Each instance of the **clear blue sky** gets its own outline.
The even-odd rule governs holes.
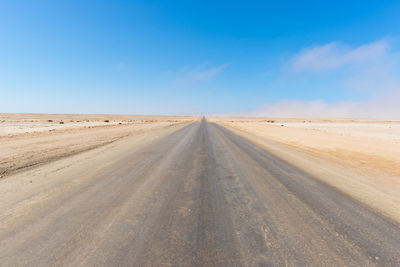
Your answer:
[[[400,1],[186,1],[22,1],[0,1],[0,112],[92,113],[157,114],[249,114],[270,105],[287,101],[321,101],[328,105],[344,102],[370,101],[382,88],[369,88],[373,81],[393,81],[384,92],[395,91],[398,66],[390,60],[398,56],[400,31]],[[390,69],[381,72],[367,86],[363,81],[378,69],[391,65]]]

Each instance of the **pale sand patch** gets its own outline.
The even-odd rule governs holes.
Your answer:
[[[177,130],[181,129],[187,125],[186,123],[175,124],[171,127],[164,127],[158,128],[153,131],[145,131],[131,135],[114,142],[97,147],[93,149],[62,158],[37,168],[29,168],[21,172],[15,173],[9,176],[5,179],[0,179],[0,210],[4,211],[2,216],[7,216],[11,214],[18,219],[15,223],[21,224],[23,222],[17,218],[22,215],[26,216],[26,205],[33,205],[44,200],[58,194],[64,194],[73,188],[77,188],[89,180],[97,177],[89,174],[106,169],[111,165],[125,158],[132,153],[132,149],[140,148],[154,141],[163,138]]]
[[[1,149],[0,154],[0,176],[4,176],[14,172],[61,158],[101,146],[115,141],[124,137],[150,132],[151,133],[172,126],[189,123],[199,119],[197,118],[184,117],[138,116],[98,115],[60,115],[38,114],[1,114],[0,127],[0,145]],[[65,124],[59,124],[59,121],[65,121]]]
[[[358,166],[372,169],[392,175],[400,176],[400,122],[364,121],[360,122],[356,121],[340,122],[333,121],[320,123],[320,121],[301,123],[281,120],[277,120],[273,123],[269,123],[265,120],[255,119],[246,121],[240,120],[224,119],[213,119],[233,127],[242,130],[273,140],[318,153],[348,161]]]
[[[0,136],[7,135],[12,135],[26,133],[39,132],[55,130],[71,129],[87,127],[104,126],[127,124],[144,124],[154,122],[166,121],[171,122],[189,121],[195,119],[192,117],[179,116],[181,117],[173,116],[157,116],[135,115],[112,115],[90,114],[22,114],[0,113]]]
[[[400,142],[397,134],[398,128],[398,122],[391,122],[395,127],[386,127],[387,122],[362,122],[361,126],[357,126],[357,122],[340,122],[330,121],[331,125],[326,125],[327,122],[310,122],[308,126],[304,127],[302,122],[291,122],[281,120],[273,123],[258,119],[245,120],[241,119],[237,120],[230,118],[211,118],[215,121],[233,130],[238,134],[261,145],[273,153],[327,183],[363,202],[386,215],[400,222]]]

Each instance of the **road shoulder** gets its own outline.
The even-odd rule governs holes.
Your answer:
[[[230,130],[240,136],[262,147],[275,155],[309,174],[323,182],[341,191],[359,201],[369,206],[378,212],[400,223],[400,210],[398,206],[400,199],[399,191],[394,187],[388,186],[384,183],[380,183],[376,178],[379,174],[384,180],[385,174],[371,172],[356,168],[346,162],[321,155],[262,137],[256,135],[246,131],[237,129],[226,124],[220,123],[220,125]]]

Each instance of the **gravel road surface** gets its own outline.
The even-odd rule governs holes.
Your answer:
[[[249,266],[400,266],[400,228],[398,224],[383,217],[366,206],[354,200],[252,143],[217,124],[207,122],[204,118],[200,123],[192,123],[144,145],[132,148],[130,152],[117,159],[110,156],[109,164],[96,168],[88,166],[86,171],[69,172],[69,177],[61,177],[56,173],[47,177],[42,186],[33,187],[28,197],[21,197],[17,190],[7,195],[7,207],[0,211],[0,266]],[[67,179],[78,182],[66,184],[58,180]]]

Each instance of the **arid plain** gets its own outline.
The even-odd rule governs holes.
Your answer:
[[[400,120],[332,119],[308,119],[266,118],[220,117],[210,119],[231,129],[242,136],[255,142],[293,164],[310,173],[316,177],[382,212],[400,222]]]
[[[400,121],[266,118],[96,115],[0,114],[0,259],[4,265],[75,265],[107,266],[114,265],[163,266],[252,266],[261,265],[300,266],[374,265],[397,266],[400,262]]]
[[[64,157],[98,147],[115,141],[127,136],[140,135],[180,124],[194,121],[197,118],[191,117],[151,116],[107,115],[81,115],[59,114],[0,114],[0,142],[1,146],[0,159],[0,176],[4,176],[8,174]]]

